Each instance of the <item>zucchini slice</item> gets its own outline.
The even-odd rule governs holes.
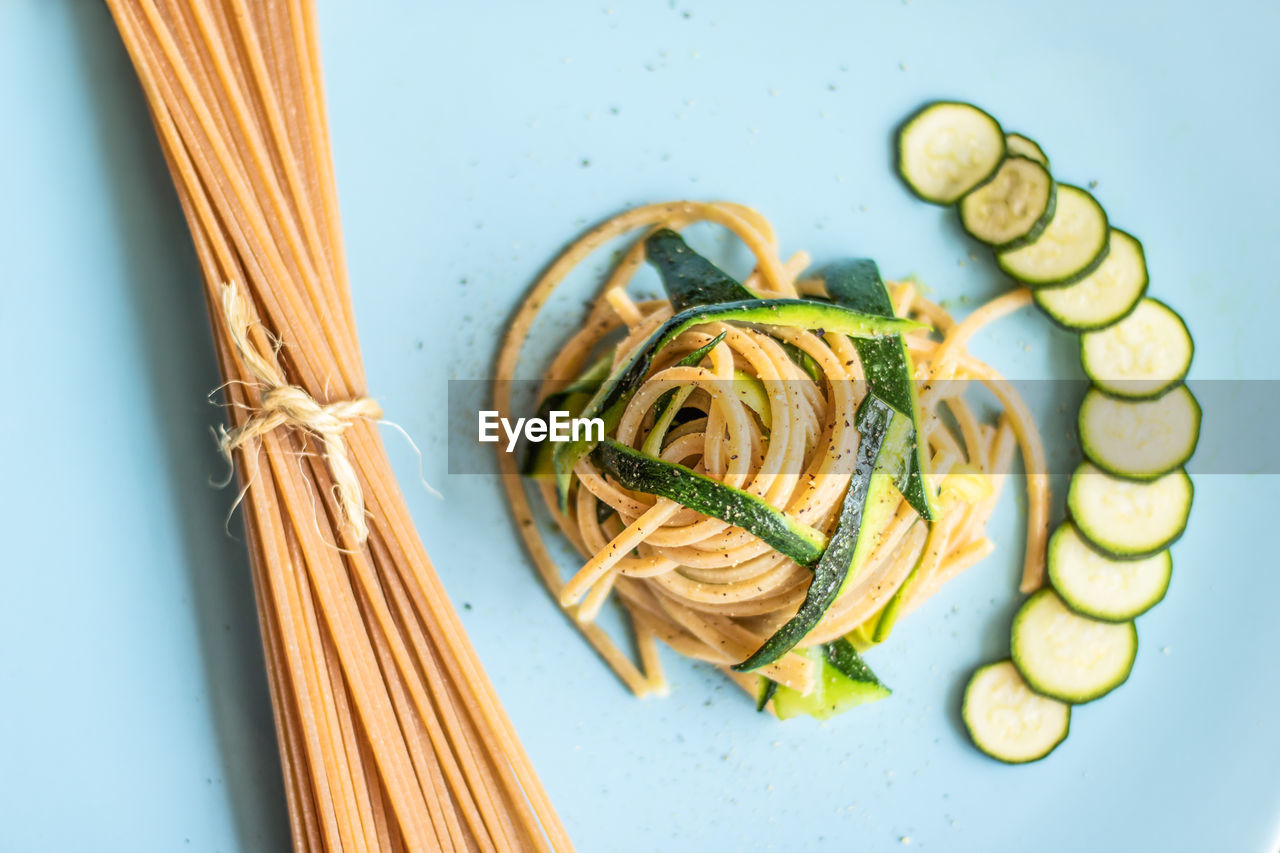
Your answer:
[[[1106,214],[1101,205],[1086,190],[1067,184],[1059,184],[1053,217],[1038,238],[1030,244],[998,253],[996,257],[998,266],[1007,274],[1026,285],[1033,287],[1070,284],[1088,275],[1101,264],[1107,254],[1109,229]]]
[[[1006,133],[1006,147],[1008,156],[1021,156],[1035,161],[1047,168],[1049,167],[1049,159],[1039,144],[1033,140],[1021,134],[1015,133]]]
[[[1116,560],[1103,556],[1089,546],[1072,523],[1068,521],[1059,526],[1050,538],[1047,552],[1048,574],[1053,587],[1066,604],[1077,613],[1107,622],[1123,622],[1132,620],[1159,603],[1165,596],[1171,579],[1172,561],[1169,550],[1160,551],[1156,555],[1138,560]]]
[[[1110,228],[1107,254],[1097,269],[1076,283],[1061,287],[1035,289],[1033,296],[1038,305],[1056,324],[1069,331],[1080,332],[1099,330],[1120,321],[1134,309],[1146,292],[1149,280],[1143,247],[1132,235],[1118,229]]]
[[[780,721],[804,714],[820,720],[831,718],[859,705],[885,698],[891,694],[891,690],[879,680],[850,643],[841,638],[831,643],[806,649],[799,653],[821,662],[821,674],[815,689],[808,694],[803,694],[784,686],[779,686],[772,696],[773,709]]]
[[[757,676],[756,707],[756,712],[763,712],[768,704],[774,697],[780,685],[776,682],[764,676]]]
[[[1005,157],[1005,137],[1000,125],[991,115],[971,104],[949,101],[937,101],[926,105],[909,117],[901,126],[897,135],[897,162],[899,173],[912,192],[925,201],[943,205],[953,204],[970,190],[990,177]]]
[[[1183,383],[1158,398],[1147,400],[1128,400],[1111,397],[1094,388],[1087,392],[1079,408],[1078,429],[1084,455],[1098,467],[1110,474],[1127,479],[1146,481],[1154,480],[1184,465],[1194,453],[1200,433],[1201,409],[1195,398]]]
[[[1042,589],[1031,596],[1014,616],[1011,640],[1011,656],[1018,670],[1032,690],[1044,696],[1075,704],[1082,704],[1099,698],[1119,686],[1128,678],[1137,655],[1138,640],[1134,622],[1110,623],[1073,613],[1053,589]]]
[[[1056,199],[1056,184],[1047,169],[1040,163],[1026,157],[1012,156],[1006,158],[991,178],[965,195],[959,203],[960,220],[964,230],[976,239],[998,250],[1005,250],[1031,244],[1038,239],[1054,216]]]
[[[920,435],[922,419],[912,360],[901,334],[873,339],[854,338],[853,341],[863,367],[869,391],[910,419],[914,448],[909,457],[905,478],[894,478],[901,486],[903,496],[924,520],[932,521],[938,513],[934,492],[926,481],[928,442],[914,440],[914,436]],[[829,264],[813,276],[822,281],[829,298],[838,305],[870,315],[894,317],[894,306],[875,262],[869,259],[853,259]]]
[[[645,240],[645,258],[658,272],[674,312],[679,312],[691,307],[753,299],[756,295],[701,255],[691,249],[678,233],[670,229],[659,229]]]
[[[1020,764],[1035,761],[1045,757],[1067,738],[1070,726],[1071,706],[1063,702],[1037,694],[1030,689],[1012,662],[1006,659],[980,668],[972,675],[965,690],[962,708],[962,716],[972,741],[982,752],[1005,763]]]
[[[1081,342],[1081,358],[1084,372],[1099,389],[1113,396],[1136,399],[1157,397],[1181,381],[1187,374],[1194,352],[1193,341],[1185,323],[1177,313],[1160,301],[1146,296],[1127,317],[1103,330],[1083,334]]]
[[[702,475],[686,467],[644,454],[607,437],[593,452],[593,459],[625,488],[670,499],[682,505],[746,530],[799,564],[809,566],[821,557],[827,545],[826,537],[819,531],[792,518],[753,494]]]
[[[859,546],[871,482],[882,451],[889,452],[886,440],[891,421],[901,416],[881,400],[869,394],[862,403],[857,414],[856,427],[860,436],[853,475],[844,497],[839,519],[826,549],[813,567],[813,575],[805,597],[795,615],[774,632],[762,645],[745,660],[733,666],[735,671],[748,672],[776,661],[797,645],[819,622],[841,590],[860,550],[864,555],[869,549]]]
[[[1193,498],[1193,484],[1183,468],[1149,482],[1136,482],[1113,477],[1088,462],[1083,462],[1072,475],[1067,496],[1068,510],[1074,523],[1086,540],[1107,555],[1122,559],[1137,559],[1153,555],[1166,548],[1179,538],[1185,530]]]

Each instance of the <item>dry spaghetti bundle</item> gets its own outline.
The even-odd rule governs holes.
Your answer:
[[[803,252],[783,261],[771,225],[755,210],[731,203],[678,202],[637,208],[603,223],[575,242],[532,288],[512,323],[499,358],[495,403],[504,416],[511,412],[511,383],[529,330],[553,290],[592,253],[622,236],[640,234],[608,273],[582,327],[561,347],[544,372],[540,397],[571,408],[574,393],[592,414],[601,400],[618,399],[607,435],[595,452],[556,455],[563,469],[539,481],[548,514],[584,560],[566,580],[552,559],[511,456],[502,455],[507,493],[522,534],[544,581],[584,634],[628,686],[641,695],[665,687],[654,644],[658,639],[682,654],[719,665],[751,691],[770,681],[806,696],[822,683],[823,655],[806,653],[839,642],[862,646],[881,642],[899,614],[909,612],[994,548],[984,531],[1016,449],[1021,449],[1028,475],[1028,532],[1021,587],[1035,590],[1042,582],[1049,495],[1041,441],[1024,403],[997,371],[967,353],[966,342],[984,325],[1031,303],[1026,288],[999,297],[958,322],[909,282],[881,284],[887,323],[919,321],[902,336],[902,384],[918,386],[920,466],[937,506],[911,500],[900,482],[884,492],[890,508],[870,533],[864,515],[862,539],[872,536],[864,554],[844,554],[835,580],[824,579],[824,549],[834,549],[850,495],[872,472],[855,470],[855,459],[870,433],[860,427],[859,412],[869,396],[868,372],[886,367],[882,350],[860,349],[854,337],[829,325],[830,287]],[[695,255],[672,231],[703,221],[727,229],[751,251],[756,267],[741,286]],[[611,595],[626,607],[641,657],[638,667],[594,621]],[[661,272],[669,298],[634,302],[625,289],[647,257]],[[983,423],[963,392],[978,383],[987,387],[1004,410],[997,422]],[[783,324],[781,309],[810,313]],[[815,606],[815,587],[832,583]],[[634,373],[625,395],[616,391]]]
[[[108,0],[140,78],[199,254],[232,423],[221,444],[237,462],[295,850],[568,850],[571,846],[418,540],[375,428],[381,412],[366,391],[348,289],[322,93],[314,16],[310,0]]]

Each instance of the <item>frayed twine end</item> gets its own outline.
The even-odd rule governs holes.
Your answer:
[[[321,405],[301,387],[288,384],[273,351],[266,355],[253,346],[249,339],[249,332],[255,320],[251,307],[235,283],[225,283],[220,290],[223,314],[238,355],[263,388],[260,407],[244,424],[229,430],[220,427],[218,434],[218,447],[230,463],[234,449],[281,426],[296,427],[312,433],[321,440],[325,457],[334,481],[334,494],[345,520],[350,526],[357,542],[365,543],[369,533],[362,490],[355,468],[350,459],[343,434],[357,418],[379,421],[384,413],[373,398],[364,397]]]

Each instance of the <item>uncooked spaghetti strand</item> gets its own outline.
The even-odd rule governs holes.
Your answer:
[[[337,295],[326,265],[316,266],[304,242],[311,242],[302,234],[305,223],[290,215],[292,209],[287,202],[269,158],[269,152],[239,85],[224,85],[223,87],[239,126],[249,139],[247,147],[257,168],[259,180],[267,192],[273,211],[264,211],[267,223],[279,223],[300,280],[304,283],[312,302],[319,304],[331,303]],[[212,18],[206,6],[207,0],[195,0],[192,8],[220,79],[224,84],[235,79],[226,54],[216,34]],[[321,313],[320,319],[322,327],[339,363],[359,364],[351,337],[347,335],[345,325],[334,322],[339,318]],[[287,149],[282,160],[289,162],[293,153]]]
[[[287,504],[291,505],[295,524],[300,525],[302,529],[313,528],[319,531],[319,527],[316,521],[314,497],[303,506],[295,497],[291,503],[288,497],[295,492],[286,488],[281,494]],[[385,761],[389,760],[402,762],[398,771],[393,772],[393,777],[397,775],[401,780],[413,777],[405,773],[407,766],[406,759],[395,759],[396,753],[386,751],[394,742],[381,735],[372,741],[379,747],[379,760],[383,765],[386,773]],[[295,472],[292,466],[283,463],[283,458],[272,456],[269,449],[274,446],[274,437],[269,434],[264,437],[264,441],[269,450],[268,455],[275,467],[277,483],[288,484],[293,482]],[[312,549],[306,557],[306,564],[315,568],[330,564],[336,554],[335,546],[331,541]],[[389,790],[398,812],[413,814],[413,807],[409,806],[406,798],[420,801],[420,797],[414,797],[408,793],[408,788],[402,783],[398,785],[393,784]],[[361,637],[363,633],[353,634],[348,629],[346,647],[353,651],[360,645],[351,646],[351,641]],[[421,833],[421,828],[406,828],[410,838]],[[337,577],[331,569],[326,569],[321,573],[329,577]],[[377,707],[376,699],[373,704],[361,710],[367,713],[368,707]],[[322,750],[319,754],[328,760],[330,756]],[[220,315],[215,315],[215,322],[220,323]],[[369,672],[367,662],[364,671]],[[386,727],[387,723],[383,721],[382,726]],[[365,643],[368,637],[363,637]]]
[[[192,71],[183,60],[173,36],[152,0],[130,0],[138,6],[151,33],[155,38],[159,54],[152,54],[161,91],[170,93],[165,99],[171,108],[185,139],[196,143],[197,163],[205,163],[206,187],[217,190],[213,196],[221,198],[220,211],[227,223],[242,222],[240,233],[247,251],[241,255],[266,265],[259,279],[290,280],[281,256],[270,237],[270,227],[228,143],[219,132],[211,107],[200,98]],[[321,338],[316,332],[321,322],[314,311],[294,295],[293,287],[259,290],[254,293],[264,301],[277,324],[288,328],[286,317],[303,318],[307,338]],[[325,376],[307,376],[302,384],[317,394],[323,390]],[[276,291],[287,301],[287,310],[274,301]],[[222,194],[224,180],[230,195]],[[350,391],[344,386],[339,392],[346,396]]]
[[[189,99],[185,95],[192,92],[193,78],[179,62],[173,65],[163,64],[163,58],[157,57],[160,62],[158,81],[162,91],[169,91],[177,108],[173,115],[184,138],[195,142],[193,159],[205,176],[204,184],[219,207],[221,221],[228,225],[253,281],[265,273],[259,262],[267,265],[275,279],[283,284],[289,283],[290,279],[274,246],[261,208],[254,203],[239,168],[233,165],[229,150],[210,130],[213,120],[209,106],[197,98]],[[255,295],[274,323],[283,330],[295,331],[288,317],[304,316],[308,318],[301,328],[303,337],[318,324],[316,313],[289,285],[281,288],[255,290]],[[335,368],[311,368],[305,347],[289,352],[303,375],[302,384],[318,393],[334,388],[342,394],[343,388],[333,385]],[[223,189],[224,182],[232,195]]]
[[[302,498],[294,483],[298,472],[272,434],[263,436],[263,444],[274,471],[276,483],[281,486],[280,495],[297,529],[314,529],[319,533],[314,502]],[[344,666],[351,678],[354,672],[348,668],[356,661],[365,675],[353,679],[365,686],[353,693],[368,724],[370,710],[385,707],[372,698],[375,682],[369,677],[371,661],[361,659],[361,645],[367,650],[368,637],[361,632],[353,631],[350,615],[338,618],[345,621],[333,625],[335,632],[341,631],[346,641],[343,647],[347,652]],[[305,537],[300,541],[312,580],[337,579],[343,575],[328,567],[338,553],[333,542],[312,544]],[[392,766],[391,777],[406,780],[413,777],[402,752],[388,749],[393,743],[385,734],[372,738],[384,773]],[[416,815],[421,812],[407,801],[409,788],[402,782],[391,785],[389,791],[410,839],[422,836],[422,826],[416,825]],[[350,600],[350,594],[336,593],[337,588],[327,583],[317,583],[315,588],[323,610],[329,601],[327,618],[331,620],[343,611],[332,608],[340,599]],[[394,724],[385,718],[372,730],[394,731]],[[326,752],[319,750],[318,754],[328,757]],[[366,695],[371,698],[361,702]]]
[[[427,688],[436,701],[425,713],[419,713],[439,758],[439,762],[468,830],[480,843],[499,825],[492,804],[497,801],[489,791],[482,791],[484,796],[476,800],[473,780],[479,777],[473,766],[475,759],[471,744],[467,742],[456,706],[450,702],[441,700],[453,687],[441,671],[435,651],[427,646],[421,626],[413,617],[402,582],[380,538],[374,537],[371,548],[375,561],[385,568],[379,571],[388,600],[395,606],[397,626],[409,641]]]
[[[414,699],[401,701],[393,695],[392,702],[397,708],[397,717],[401,719],[401,730],[405,728],[404,718],[415,713],[427,718],[422,709],[429,705],[417,686],[415,669],[397,632],[387,627],[388,618],[383,615],[371,618],[362,614],[363,619],[375,652],[379,658],[383,675],[389,686],[396,686],[395,676],[399,675],[404,681],[400,682],[400,690],[407,690]],[[372,569],[366,565],[364,552],[359,551],[348,554],[348,565],[355,568],[354,575],[358,581],[352,585],[365,610],[380,608],[370,604],[371,600],[377,602],[381,596],[378,582],[372,578]],[[419,778],[425,785],[427,780],[438,778],[439,770],[435,768],[435,758],[447,756],[447,749],[439,737],[433,739],[432,750],[415,749],[411,739],[409,753]],[[311,473],[322,496],[332,496],[331,483],[327,479],[327,471],[313,459]],[[458,844],[461,840],[460,832],[455,827],[451,830]],[[433,798],[429,795],[426,800],[429,810],[434,806]],[[452,823],[447,812],[443,815],[447,824]],[[329,505],[328,510],[331,516],[337,509]],[[440,796],[444,790],[437,786],[436,795]],[[385,614],[385,603],[381,603],[381,610]],[[428,724],[435,719],[424,719]]]
[[[267,566],[267,582],[276,616],[286,639],[284,647],[292,659],[292,683],[305,692],[298,698],[309,757],[325,754],[324,739],[319,729],[311,699],[314,689],[304,661],[318,659],[318,653],[311,650],[302,626],[295,623],[302,620],[301,605],[289,590],[291,584],[286,578],[290,557],[287,551],[282,517],[274,517],[277,510],[263,493],[254,503],[255,522],[263,532],[261,539],[264,543],[275,542],[285,550],[285,554],[264,553],[263,558]],[[308,760],[311,784],[316,789],[316,802],[320,809],[321,829],[328,846],[340,847],[338,818],[334,812],[334,803],[324,765],[314,760]],[[246,455],[242,463],[245,476],[253,478],[262,476],[256,460]]]
[[[333,177],[335,173],[331,139],[325,105],[324,84],[319,53],[320,40],[316,24],[314,4],[300,0],[293,0],[290,8],[296,19],[300,17],[305,38],[305,48],[299,55],[306,81],[303,92],[307,99],[307,116],[310,127],[314,162],[317,174]],[[330,225],[329,236],[325,244],[331,256],[331,263],[337,273],[340,303],[349,324],[353,341],[357,339],[345,251],[345,239],[341,230],[335,182],[331,179],[320,182],[321,199],[325,212],[325,221]]]
[[[376,635],[387,648],[388,663],[394,663],[436,753],[440,760],[440,766],[471,830],[478,838],[487,832],[469,796],[478,790],[474,785],[475,771],[468,769],[468,754],[458,753],[457,757],[462,760],[461,769],[455,759],[459,738],[453,706],[448,702],[439,700],[450,687],[440,676],[431,650],[423,645],[417,624],[403,619],[404,606],[401,581],[379,537],[373,537],[370,546],[374,562],[378,564],[377,579],[373,577],[373,564],[366,563],[362,552],[351,556],[364,596],[363,601],[372,614],[371,627],[382,628]],[[487,795],[478,802],[492,831],[499,817]],[[325,471],[318,467],[315,472],[322,493],[326,491]],[[401,611],[401,617],[397,618],[391,609],[392,603]],[[428,692],[438,698],[434,704],[428,697]]]
[[[305,610],[285,566],[293,564],[293,557],[288,551],[290,539],[273,501],[274,491],[268,489],[259,469],[257,455],[244,454],[244,475],[249,483],[263,483],[261,498],[250,507],[258,542],[276,544],[277,553],[261,552],[263,564],[267,567],[266,586],[274,601],[273,610],[287,639],[284,647],[291,661],[292,683],[305,691],[297,697],[302,707],[310,712],[301,717],[309,744],[308,752],[313,755],[326,755],[323,745],[328,737],[313,710],[325,707],[315,685],[314,666],[307,663],[320,660],[320,655],[305,627]],[[330,845],[336,846],[345,826],[340,822],[330,790],[328,775],[320,771],[323,766],[310,761],[311,784],[316,790],[316,803],[321,809],[321,828]],[[225,336],[214,335],[219,347],[220,360],[234,367],[236,361]],[[247,390],[247,385],[232,385],[228,389],[233,401]],[[233,406],[233,417],[243,410]]]
[[[454,610],[448,603],[437,575],[424,569],[429,563],[420,543],[412,532],[412,525],[402,501],[385,501],[391,475],[384,465],[373,472],[376,478],[370,488],[370,509],[387,526],[384,541],[391,547],[395,564],[409,570],[406,586],[424,623],[440,630],[443,646],[453,653],[443,657],[443,662],[459,682],[468,685],[478,696],[477,707],[485,724],[481,732],[493,749],[509,757],[524,794],[530,802],[541,828],[554,850],[571,849],[571,844],[540,783],[533,773],[531,764],[477,659]],[[370,453],[382,454],[380,440],[369,424],[358,422],[351,429],[353,453],[359,458]]]
[[[396,780],[389,788],[392,803],[410,845],[425,845],[429,832],[422,818],[426,810],[402,737],[393,735],[399,729],[390,710],[392,702],[385,683],[379,673],[370,639],[354,606],[353,592],[345,569],[337,558],[339,552],[332,533],[319,528],[323,538],[302,537],[302,548],[321,611],[335,632],[345,637],[341,648],[344,669],[352,681],[360,685],[352,694],[366,724],[376,735],[371,738],[382,771]],[[296,529],[316,528],[313,503],[305,498],[285,454],[276,446],[273,435],[267,434],[264,439],[284,504]]]
[[[205,0],[207,12],[216,22],[219,36],[237,61],[232,63],[246,100],[258,124],[268,157],[277,173],[291,215],[298,219],[310,258],[323,260],[325,256],[317,218],[303,187],[299,161],[284,130],[284,120],[277,89],[269,77],[265,47],[243,0],[223,0],[208,6]],[[333,269],[320,261],[317,272],[332,280]]]
[[[433,748],[425,722],[416,712],[403,675],[397,668],[384,634],[374,629],[370,634],[370,639],[383,673],[395,716],[400,728],[418,786],[422,790],[427,812],[439,849],[466,849],[465,833],[456,814],[455,799],[450,793],[442,771],[445,756]],[[357,600],[363,611],[368,609],[368,592],[358,583],[354,588]]]
[[[297,852],[320,849],[320,833],[315,796],[309,777],[309,765],[302,742],[297,704],[300,700],[287,677],[289,662],[280,634],[274,607],[270,601],[263,559],[255,556],[250,562],[254,593],[264,645],[268,679],[281,757],[294,848]],[[192,228],[193,240],[201,266],[207,273],[219,270],[203,229]],[[248,513],[244,525],[251,555],[264,555],[266,546],[257,525],[257,514]],[[234,371],[226,341],[215,335],[215,354],[225,377]],[[177,182],[179,200],[189,221],[194,221],[188,190],[182,182]],[[244,405],[241,388],[231,384],[226,391],[233,409]],[[175,164],[167,145],[161,146],[172,172]],[[211,301],[208,306],[212,317],[217,311]]]
[[[478,720],[483,720],[482,734],[496,753],[508,756],[525,797],[529,800],[542,830],[555,850],[570,849],[568,838],[529,762],[527,754],[513,730],[509,719],[498,703],[491,684],[481,668],[473,648],[467,641],[456,612],[448,603],[437,575],[425,569],[430,564],[412,529],[406,506],[398,501],[387,505],[381,516],[396,534],[384,540],[410,550],[403,560],[396,558],[396,564],[407,570],[414,582],[406,584],[414,604],[423,620],[440,638],[441,645],[451,651],[442,661],[458,682],[469,685],[479,699],[474,706],[480,713]],[[380,440],[372,428],[358,423],[355,445],[359,452],[370,446],[380,448]],[[373,491],[375,500],[380,500],[381,492],[376,486]],[[390,479],[390,471],[385,469],[378,472]]]
[[[236,238],[233,223],[223,221],[212,208],[205,191],[214,189],[196,173],[195,159],[197,155],[189,152],[183,136],[183,119],[179,113],[171,112],[165,105],[164,75],[158,72],[153,76],[145,74],[139,75],[150,100],[158,132],[176,167],[179,181],[193,189],[190,198],[199,222],[193,221],[192,228],[201,227],[207,234],[218,257],[221,268],[225,271],[241,268],[241,261],[247,261],[243,269],[248,281],[261,274],[261,270],[254,266],[253,260],[231,246]],[[149,47],[132,28],[137,22],[132,19],[130,7],[124,6],[117,17],[121,33],[137,65],[142,69],[152,54]],[[230,228],[232,240],[221,231],[225,223]],[[114,10],[123,0],[112,0]]]
[[[327,681],[326,688],[332,695],[337,717],[337,728],[346,757],[345,765],[338,769],[344,797],[349,797],[355,804],[356,840],[362,840],[364,849],[377,850],[378,840],[371,797],[368,788],[363,784],[366,776],[364,764],[365,756],[362,752],[345,682],[331,631],[325,630],[322,634],[322,645],[326,668]]]

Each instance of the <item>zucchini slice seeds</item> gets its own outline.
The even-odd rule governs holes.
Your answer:
[[[1008,659],[980,667],[971,677],[964,693],[962,716],[974,745],[989,756],[1009,764],[1029,763],[1045,757],[1066,739],[1069,732],[1071,712],[1070,705],[1035,693],[1028,686],[1012,662]]]
[[[1035,289],[1033,296],[1038,306],[1059,326],[1069,331],[1084,332],[1105,328],[1123,319],[1135,308],[1146,292],[1149,280],[1143,247],[1138,240],[1124,231],[1112,228],[1109,234],[1107,255],[1097,269],[1076,283],[1067,286]]]
[[[1148,297],[1141,300],[1133,312],[1119,322],[1103,330],[1084,334],[1081,341],[1081,359],[1084,372],[1099,389],[1113,396],[1136,399],[1157,397],[1181,381],[1187,374],[1194,352],[1194,344],[1185,323],[1177,313],[1160,301]]]
[[[1111,476],[1089,462],[1083,462],[1072,475],[1068,491],[1067,504],[1071,518],[1085,539],[1103,553],[1121,559],[1136,559],[1150,556],[1166,548],[1179,538],[1185,529],[1193,498],[1193,485],[1183,468],[1149,482],[1136,482]]]
[[[1011,656],[1018,670],[1032,690],[1044,696],[1075,704],[1081,704],[1100,698],[1127,680],[1137,655],[1138,637],[1134,622],[1109,623],[1083,616],[1071,611],[1053,589],[1042,589],[1031,596],[1014,616],[1011,639]]]
[[[1032,243],[1041,235],[1054,216],[1056,197],[1056,184],[1047,169],[1041,164],[1029,158],[1014,156],[1006,158],[991,178],[965,195],[959,203],[959,214],[963,229],[976,239],[997,249],[1009,249]]]
[[[912,192],[925,201],[943,205],[953,204],[974,187],[986,180],[997,168],[1005,156],[1005,137],[999,123],[986,112],[970,104],[950,101],[938,101],[926,105],[909,117],[899,129],[897,137],[898,172]]]
[[[1107,256],[1109,229],[1106,213],[1100,204],[1086,190],[1067,184],[1059,184],[1053,217],[1039,237],[1028,245],[998,253],[996,257],[998,266],[1011,277],[1031,287],[1070,284],[1090,274]]]
[[[1172,575],[1172,558],[1167,549],[1142,560],[1115,560],[1101,555],[1087,544],[1073,524],[1064,521],[1051,536],[1047,551],[1048,574],[1053,587],[1066,604],[1077,613],[1104,621],[1123,622],[1136,618],[1160,602],[1166,594]]]
[[[1078,431],[1085,457],[1107,473],[1123,478],[1144,481],[1154,480],[1184,465],[1194,453],[1200,433],[1201,407],[1185,385],[1180,384],[1161,397],[1150,400],[1125,400],[1108,396],[1095,388],[1086,393],[1078,412]]]

